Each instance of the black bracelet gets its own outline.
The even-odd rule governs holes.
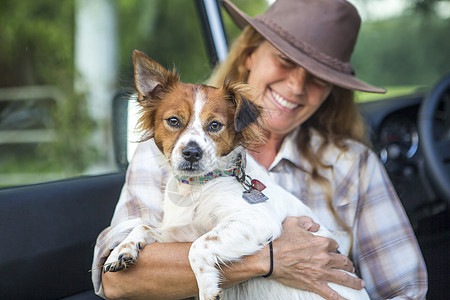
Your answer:
[[[270,277],[272,275],[274,262],[273,261],[273,248],[272,241],[269,242],[270,256],[270,268],[269,272],[265,275],[262,277],[266,278]]]

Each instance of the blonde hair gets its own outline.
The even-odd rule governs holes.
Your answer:
[[[321,176],[319,170],[334,168],[330,165],[326,165],[323,161],[323,154],[328,146],[333,145],[337,147],[343,151],[347,151],[346,140],[351,139],[369,145],[368,139],[366,133],[366,126],[355,105],[353,91],[336,86],[334,86],[328,97],[317,111],[305,122],[300,127],[297,138],[297,147],[304,158],[309,161],[312,168],[310,171],[311,179],[322,186],[327,200],[328,206],[339,225],[347,231],[353,239],[352,230],[337,214],[332,205],[332,197],[331,183],[325,177]],[[265,40],[255,29],[250,26],[246,26],[242,33],[231,46],[227,59],[221,64],[216,67],[208,82],[211,85],[220,86],[227,76],[239,82],[247,82],[249,73],[245,65],[247,57]],[[314,129],[322,138],[322,143],[316,153],[311,147],[311,129]]]
[[[350,139],[364,144],[370,146],[365,123],[358,111],[355,104],[353,91],[346,89],[334,86],[330,94],[318,110],[306,121],[301,125],[297,137],[297,147],[304,158],[307,159],[311,166],[310,174],[313,181],[318,183],[323,189],[327,202],[328,208],[333,215],[337,223],[350,235],[351,239],[349,254],[352,252],[352,247],[354,238],[351,227],[340,218],[332,204],[333,196],[329,180],[319,174],[319,169],[332,169],[334,166],[325,164],[322,159],[323,154],[329,145],[333,145],[344,152],[348,149],[346,141]],[[322,138],[322,142],[315,152],[311,146],[311,128],[315,130]]]
[[[246,67],[245,64],[247,57],[266,40],[251,26],[246,26],[242,32],[232,45],[226,59],[215,68],[207,83],[209,85],[219,87],[225,80],[228,77],[235,81],[242,82],[247,82],[249,72]]]

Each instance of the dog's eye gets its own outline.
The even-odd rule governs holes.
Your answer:
[[[222,127],[223,126],[220,122],[216,121],[212,121],[208,126],[208,131],[215,132],[219,131]]]
[[[175,117],[171,117],[167,119],[166,120],[169,126],[178,128],[182,126],[181,125],[179,119]]]

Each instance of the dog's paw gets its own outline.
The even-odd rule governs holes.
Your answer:
[[[215,288],[213,287],[203,288],[205,289],[200,288],[199,295],[199,299],[202,300],[220,300],[222,295],[222,290],[219,285]]]
[[[199,290],[199,300],[216,300],[220,299],[222,294],[222,290],[219,283],[220,281],[220,273],[218,269],[214,266],[202,263],[198,264],[195,262],[202,261],[201,259],[197,260],[191,257],[191,267],[194,272],[196,277]]]
[[[219,259],[210,251],[211,246],[203,240],[207,238],[206,235],[192,243],[189,253],[189,259],[191,267],[196,277],[199,293],[199,299],[204,300],[213,300],[220,299],[222,294],[222,289],[220,285],[221,277],[219,269],[217,267],[217,262]]]
[[[105,273],[109,271],[114,272],[122,270],[134,264],[138,257],[140,251],[145,245],[154,240],[152,237],[152,230],[149,226],[143,225],[134,228],[129,234],[111,253],[105,263],[103,270]]]
[[[103,269],[105,273],[109,271],[110,272],[115,272],[120,271],[127,268],[133,264],[134,264],[138,257],[138,255],[143,246],[140,242],[130,242],[121,244],[113,250],[104,265]]]

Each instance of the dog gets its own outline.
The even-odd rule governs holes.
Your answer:
[[[142,107],[142,114],[139,122],[140,126],[155,143],[167,160],[173,176],[166,186],[163,206],[164,212],[163,221],[158,227],[142,226],[135,227],[124,240],[110,254],[104,266],[104,271],[119,271],[129,266],[138,259],[139,249],[151,242],[193,242],[189,252],[189,261],[197,280],[200,299],[324,299],[316,294],[288,287],[268,278],[255,278],[223,291],[220,286],[221,275],[218,264],[231,264],[246,255],[254,254],[282,234],[282,221],[289,216],[309,216],[318,224],[317,219],[306,205],[272,181],[268,174],[245,150],[260,143],[263,139],[260,127],[262,108],[250,101],[251,90],[247,85],[233,83],[228,79],[221,88],[181,83],[176,72],[167,70],[142,52],[135,50],[133,56],[135,83],[138,94],[138,100]],[[357,290],[330,283],[330,287],[347,299],[369,299],[365,290]],[[321,225],[316,234],[327,237],[333,236]]]

